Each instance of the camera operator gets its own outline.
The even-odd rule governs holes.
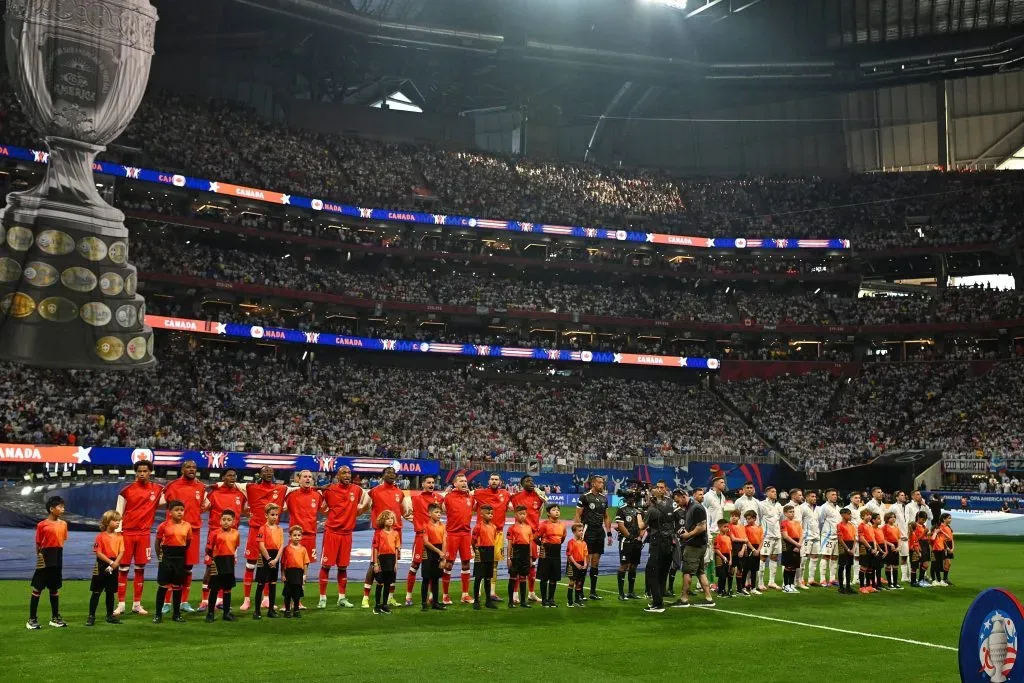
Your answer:
[[[619,535],[619,555],[620,563],[617,575],[618,595],[620,601],[640,598],[635,593],[635,587],[636,571],[640,561],[642,547],[641,532],[638,519],[640,514],[641,492],[634,487],[630,487],[623,495],[623,504],[618,510],[614,521],[616,529]],[[628,593],[625,592],[625,581],[628,573]]]
[[[649,547],[649,555],[645,571],[645,579],[652,601],[644,611],[654,613],[662,613],[665,609],[663,601],[665,583],[672,560],[673,549],[675,542],[675,518],[672,501],[668,498],[668,489],[664,480],[659,480],[651,491],[649,502],[639,516],[639,530],[646,530]]]

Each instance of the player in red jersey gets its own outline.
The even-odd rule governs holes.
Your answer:
[[[528,475],[523,477],[520,482],[521,490],[511,497],[510,504],[513,509],[521,505],[527,507],[527,522],[536,534],[541,526],[540,514],[545,504],[546,500],[536,487],[532,478]],[[531,561],[528,576],[528,584],[529,592],[528,599],[534,602],[542,602],[541,598],[535,594],[535,585],[537,574],[536,562],[539,556],[539,549],[535,541],[531,545]]]
[[[355,607],[346,597],[347,579],[347,570],[351,558],[352,534],[356,524],[356,518],[371,508],[369,494],[359,486],[352,483],[352,474],[349,467],[343,466],[337,471],[336,482],[322,490],[324,500],[323,509],[327,514],[321,554],[321,567],[319,573],[319,596],[318,609],[325,609],[327,602],[327,588],[331,567],[338,566],[337,582],[338,590],[337,606],[347,608]]]
[[[233,528],[237,529],[246,506],[246,494],[237,484],[237,472],[233,469],[228,469],[223,473],[221,485],[212,487],[208,493],[204,509],[209,511],[208,520],[208,538],[213,532],[221,527],[221,516],[224,511],[229,510],[233,513]],[[202,599],[198,611],[207,611],[212,559],[208,555],[205,559],[206,568],[202,582]]]
[[[403,519],[412,520],[412,510],[410,500],[405,494],[395,483],[397,476],[395,468],[388,467],[383,470],[382,477],[383,481],[369,492],[371,503],[371,519],[376,530],[376,521],[384,510],[389,510],[395,515],[396,521],[394,528],[398,535],[400,547],[401,543]],[[370,592],[373,588],[373,569],[369,567],[364,582],[364,593],[361,607],[368,609]],[[394,597],[395,584],[391,582],[388,602],[389,606],[399,606]]]
[[[199,562],[201,517],[206,500],[206,486],[197,477],[197,466],[194,461],[188,460],[182,463],[181,476],[167,484],[160,499],[160,505],[164,506],[174,499],[181,502],[185,505],[184,521],[190,524],[192,528],[190,544],[186,550],[185,563],[186,574],[181,596],[181,611],[189,613],[195,610],[188,604],[193,568]],[[171,612],[171,604],[164,603],[164,613]]]
[[[150,481],[153,469],[149,461],[141,460],[134,465],[135,481],[121,490],[116,503],[116,510],[122,517],[120,528],[124,541],[124,554],[118,577],[118,605],[114,612],[114,616],[120,616],[125,610],[125,601],[129,568],[131,563],[135,564],[132,612],[142,615],[149,614],[141,605],[143,592],[145,567],[151,558],[152,549],[150,541],[151,533],[162,490],[160,486]]]
[[[488,480],[488,487],[472,491],[477,513],[476,525],[481,523],[480,507],[488,504],[493,510],[493,518],[492,522],[496,528],[494,570],[490,584],[492,588],[491,601],[500,601],[496,593],[497,581],[497,569],[504,555],[505,537],[504,529],[507,516],[511,508],[511,493],[502,487],[500,475],[496,473],[491,473]]]
[[[456,476],[454,484],[455,488],[446,494],[444,504],[446,515],[446,530],[448,535],[447,556],[442,580],[443,604],[452,605],[449,593],[453,563],[457,556],[461,562],[462,603],[472,603],[473,599],[469,592],[470,580],[470,561],[473,556],[471,533],[471,523],[474,507],[473,495],[469,491],[467,478],[463,473]]]
[[[248,527],[245,549],[245,568],[243,578],[243,600],[238,610],[244,612],[250,608],[250,595],[260,554],[258,542],[259,529],[267,522],[265,510],[268,504],[282,506],[288,490],[287,486],[276,482],[274,468],[265,465],[259,471],[258,482],[237,484],[245,493],[249,510]],[[268,598],[263,595],[263,607],[268,607]]]
[[[430,521],[429,508],[431,504],[442,504],[444,496],[436,490],[436,478],[432,476],[427,476],[422,479],[421,491],[409,496],[413,514],[413,523],[415,538],[412,557],[407,577],[407,590],[405,600],[405,606],[410,607],[414,605],[412,595],[415,585],[417,572],[423,557],[426,527]]]
[[[318,513],[323,505],[323,496],[320,491],[313,487],[314,480],[312,472],[308,470],[304,470],[298,473],[299,488],[289,488],[286,495],[284,508],[289,516],[289,527],[301,526],[303,533],[301,544],[306,550],[312,561],[317,560],[316,547]],[[305,609],[300,600],[296,600],[299,604],[298,609]]]

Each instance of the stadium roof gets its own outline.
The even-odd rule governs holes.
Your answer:
[[[278,0],[209,0],[201,12],[183,3],[155,0],[161,15],[158,51],[191,48],[204,40],[220,49],[237,42],[277,51],[288,61],[328,79],[336,101],[377,102],[394,83],[413,83],[401,90],[426,111],[454,112],[494,106],[523,106],[602,110],[626,82],[645,93],[647,88],[687,89],[695,97],[727,97],[741,85],[747,97],[755,91],[853,89],[1012,70],[1024,66],[1024,0],[688,0],[684,10],[638,0]],[[167,30],[182,17],[191,17],[184,27]],[[647,95],[641,108],[659,99]]]

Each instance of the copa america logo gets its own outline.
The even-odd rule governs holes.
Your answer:
[[[1006,589],[995,588],[985,590],[977,596],[967,611],[961,629],[958,650],[958,662],[962,681],[966,683],[1021,683],[1024,679],[1024,669],[1015,666],[1018,646],[1017,624],[1024,623],[1024,608],[1016,597]]]
[[[978,636],[978,653],[982,669],[992,683],[1002,683],[1007,681],[1014,667],[1017,649],[1017,633],[1015,624],[1008,614],[998,609],[990,612],[985,618]]]
[[[227,453],[220,451],[203,451],[203,455],[207,462],[207,466],[212,469],[219,469],[224,467],[227,459]]]

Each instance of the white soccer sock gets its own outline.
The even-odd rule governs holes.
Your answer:
[[[900,560],[900,582],[906,582],[910,580],[909,571],[909,558],[901,557]]]
[[[769,559],[768,565],[769,569],[769,583],[776,583],[776,579],[778,563],[774,557]]]
[[[823,557],[819,560],[818,570],[819,582],[826,583],[829,581],[829,575],[830,563],[829,558]]]
[[[858,577],[854,580],[860,585],[860,565],[858,560],[854,560],[852,572],[852,576]]]
[[[763,586],[769,582],[767,579],[767,569],[769,564],[769,560],[767,558],[761,559],[760,568],[759,584]]]
[[[799,572],[796,579],[797,583],[806,583],[805,576],[805,571],[810,562],[810,558],[805,556],[801,558]],[[813,568],[811,574],[813,579]]]
[[[833,557],[830,561],[830,568],[829,570],[830,582],[837,582],[838,576],[838,560]]]

